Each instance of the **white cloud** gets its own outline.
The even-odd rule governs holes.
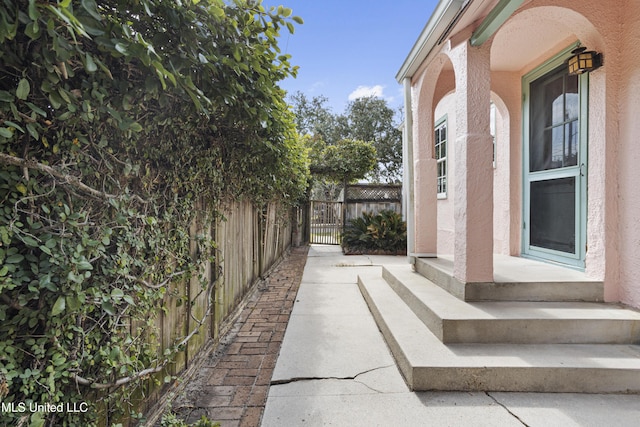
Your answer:
[[[348,97],[349,101],[353,101],[359,98],[372,96],[377,97],[383,97],[384,86],[380,85],[376,85],[374,86],[358,86],[354,91],[350,93]]]
[[[325,82],[323,81],[315,81],[311,86],[309,90],[310,93],[315,93],[322,90],[325,86]]]

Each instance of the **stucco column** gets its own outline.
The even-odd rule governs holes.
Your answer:
[[[488,43],[475,48],[465,42],[453,48],[451,53],[456,79],[456,123],[454,148],[456,165],[454,179],[455,192],[454,197],[455,238],[454,245],[454,276],[464,283],[493,281],[493,171],[492,166],[493,140],[490,134],[490,47]]]
[[[427,150],[426,144],[423,144],[414,164],[415,178],[416,189],[415,187],[415,254],[419,257],[435,257],[437,253],[437,188],[435,184],[437,177],[436,161],[431,156],[431,152]]]
[[[435,257],[437,252],[437,212],[436,161],[433,155],[433,142],[434,134],[432,117],[425,114],[423,108],[418,107],[414,112],[413,123],[413,154],[412,152],[414,192],[414,245],[413,252],[415,257]]]

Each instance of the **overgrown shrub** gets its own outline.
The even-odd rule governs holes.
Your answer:
[[[51,2],[29,0],[1,0],[0,5],[0,283],[0,400],[6,404],[80,405],[83,411],[2,411],[2,421],[9,425],[88,426],[99,420],[106,425],[136,409],[131,401],[144,398],[144,379],[162,373],[207,318],[190,313],[194,327],[161,351],[156,320],[158,311],[174,309],[165,302],[170,293],[179,305],[198,292],[210,296],[213,286],[204,273],[215,254],[215,242],[205,225],[217,215],[219,203],[226,197],[249,198],[258,206],[273,199],[292,204],[305,193],[307,172],[304,149],[297,142],[293,120],[277,82],[296,72],[287,55],[280,55],[277,40],[280,28],[293,29],[291,10],[281,7],[266,11],[259,0],[187,0],[62,0]]]
[[[359,253],[406,253],[407,238],[406,229],[406,224],[402,219],[401,215],[391,210],[383,210],[376,214],[372,214],[364,212],[362,216],[349,221],[342,236],[342,247],[344,252],[348,254]]]

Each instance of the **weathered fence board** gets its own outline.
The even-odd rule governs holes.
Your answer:
[[[198,234],[206,233],[212,236],[217,245],[215,261],[201,265],[207,285],[214,286],[211,295],[204,291],[198,277],[173,285],[164,302],[164,310],[160,311],[157,321],[159,336],[148,338],[158,344],[158,355],[185,337],[198,326],[198,321],[206,320],[198,333],[189,341],[185,352],[178,353],[175,363],[170,363],[164,371],[154,376],[156,380],[161,380],[166,375],[176,375],[188,368],[200,351],[211,341],[219,339],[232,314],[252,287],[278,260],[292,243],[292,222],[297,220],[299,214],[295,211],[292,217],[273,203],[263,208],[255,208],[250,202],[231,202],[224,208],[224,215],[211,224],[204,224],[198,219],[192,225],[190,232],[193,238],[192,253],[197,250],[195,239]],[[143,403],[141,410],[147,409],[160,398],[160,389],[150,380],[142,393],[148,398]],[[205,317],[210,304],[212,304],[207,320]]]

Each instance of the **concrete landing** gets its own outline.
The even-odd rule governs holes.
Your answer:
[[[537,427],[560,426],[566,427],[615,425],[620,427],[636,426],[640,415],[640,395],[598,394],[474,392],[412,392],[405,383],[357,287],[357,274],[381,274],[380,265],[405,265],[407,257],[355,257],[342,255],[338,246],[313,245],[310,249],[304,276],[276,365],[262,422],[263,427],[300,426],[397,426],[401,427],[428,426],[488,426],[497,427],[526,426]]]
[[[415,270],[422,275],[460,299],[467,301],[497,300],[518,301],[586,301],[599,302],[603,301],[604,287],[603,282],[588,278],[583,272],[529,259],[502,255],[494,255],[494,282],[488,283],[463,283],[453,277],[453,256],[439,254],[437,258],[419,258],[415,260]]]

